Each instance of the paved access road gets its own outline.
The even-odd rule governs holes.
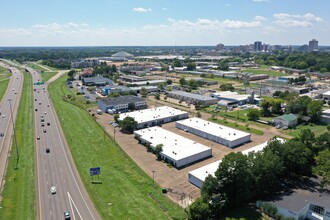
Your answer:
[[[0,66],[1,66],[11,71],[12,75],[8,84],[8,88],[6,93],[0,101],[0,114],[1,112],[0,119],[0,190],[2,189],[3,181],[5,173],[7,161],[11,144],[11,143],[15,143],[13,137],[13,122],[15,125],[16,119],[17,111],[19,104],[20,96],[22,88],[23,80],[23,76],[17,68],[11,67],[1,62],[0,61]],[[11,112],[13,113],[11,116]],[[2,134],[3,132],[3,138]]]
[[[70,211],[71,215],[71,219],[77,219],[94,220],[100,218],[85,189],[80,178],[67,145],[65,138],[61,129],[60,124],[48,95],[48,83],[44,85],[34,85],[34,107],[35,117],[36,155],[37,177],[37,188],[36,192],[37,202],[38,218],[46,220],[53,219],[55,220],[64,219],[64,211]],[[41,81],[40,75],[33,69],[26,67],[33,77],[33,82]],[[56,187],[56,193],[52,194],[51,189],[52,185]],[[59,76],[51,78],[54,80]],[[60,71],[59,75],[64,74]]]

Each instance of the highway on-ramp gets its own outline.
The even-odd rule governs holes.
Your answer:
[[[33,85],[34,93],[35,131],[36,145],[37,189],[37,202],[38,218],[47,220],[50,219],[64,219],[64,212],[70,211],[71,219],[78,220],[83,219],[88,220],[101,219],[90,199],[84,187],[81,179],[74,163],[63,133],[58,119],[47,92],[48,82],[43,85]],[[25,68],[31,73],[34,83],[41,82],[40,74],[36,71],[28,67]],[[54,185],[56,193],[50,191]],[[63,74],[60,71],[59,75]]]
[[[2,189],[6,168],[7,161],[9,154],[11,143],[15,143],[13,137],[14,137],[13,128],[13,124],[15,124],[17,112],[19,104],[20,97],[22,89],[23,76],[17,68],[11,67],[1,62],[0,61],[0,66],[1,66],[9,70],[12,74],[9,81],[8,86],[6,93],[0,101],[0,114],[1,112],[0,119],[0,190]],[[16,151],[12,151],[13,154]]]

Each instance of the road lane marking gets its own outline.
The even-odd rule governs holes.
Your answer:
[[[75,209],[77,212],[81,220],[83,220],[83,219],[79,211],[72,198],[69,192],[67,192],[68,194],[69,199],[71,208],[72,210],[74,220],[75,218],[76,220],[74,213],[74,212],[72,208],[72,203],[73,205],[75,208]]]

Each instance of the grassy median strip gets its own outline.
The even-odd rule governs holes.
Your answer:
[[[52,72],[54,71],[49,72],[51,71],[46,71],[42,73],[41,72],[41,77],[44,82],[46,82],[51,78],[57,74],[57,72],[56,71]]]
[[[6,91],[9,81],[9,77],[11,76],[10,72],[6,69],[2,67],[0,67],[0,101],[1,101]]]
[[[162,194],[159,187],[154,188],[152,179],[144,173],[110,137],[104,134],[103,130],[86,111],[63,100],[63,96],[71,94],[65,83],[67,75],[50,84],[49,91],[50,95],[54,104],[76,165],[86,188],[90,195],[92,200],[103,219],[167,219],[171,218],[178,219],[186,219],[186,214],[182,208],[172,202]],[[89,168],[101,166],[100,184],[92,184],[92,180],[89,174]]]
[[[35,174],[34,151],[34,133],[32,99],[32,79],[30,74],[24,72],[24,82],[23,87],[16,124],[16,134],[20,157],[18,165],[18,169],[16,169],[16,160],[17,162],[15,143],[12,144],[5,180],[4,190],[1,195],[2,199],[0,213],[0,220],[17,219],[36,219],[35,198]]]

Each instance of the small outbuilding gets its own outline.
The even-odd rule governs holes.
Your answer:
[[[281,116],[279,116],[274,119],[275,125],[279,125],[289,127],[295,127],[293,126],[297,125],[298,117],[293,114],[289,113],[291,114],[285,114]]]

